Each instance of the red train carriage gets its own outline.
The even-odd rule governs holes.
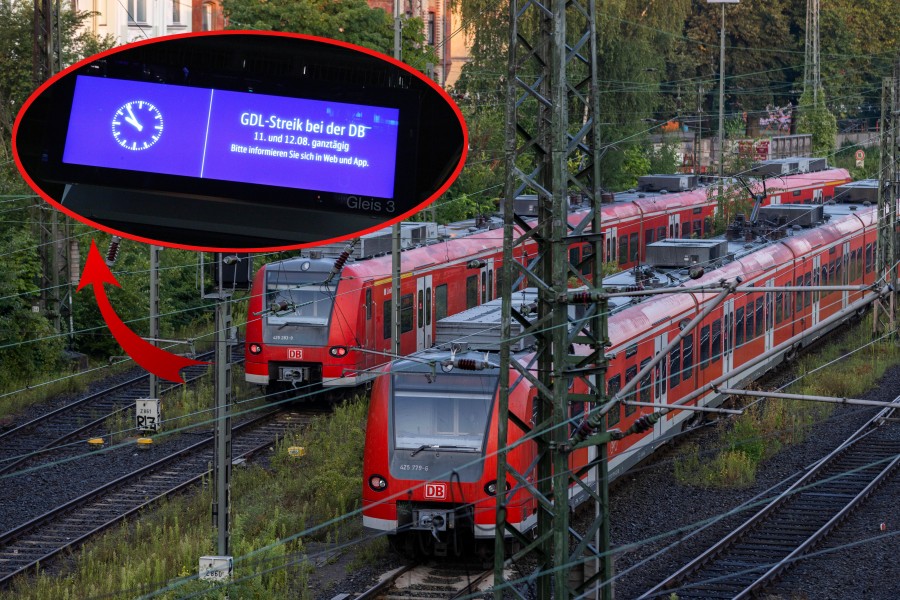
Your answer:
[[[388,533],[393,541],[409,552],[448,552],[473,543],[489,550],[495,527],[496,453],[498,369],[499,300],[440,322],[439,342],[467,333],[468,347],[454,353],[436,348],[419,354],[412,360],[395,360],[374,383],[367,428],[363,491],[363,523],[368,528]],[[689,404],[716,406],[726,398],[705,385],[754,359],[796,335],[807,335],[727,383],[732,386],[755,378],[784,359],[784,355],[808,343],[855,315],[854,305],[863,292],[819,292],[813,290],[783,293],[734,292],[694,329],[639,384],[631,399],[672,404],[696,394]],[[742,279],[741,290],[788,285],[806,286],[864,284],[874,281],[875,210],[834,209],[844,214],[823,225],[773,241],[733,244],[713,269],[690,286]],[[715,296],[711,293],[681,293],[648,297],[642,301],[616,300],[609,322],[607,389],[611,396],[633,379]],[[674,410],[657,422],[653,428],[612,443],[609,448],[609,473],[615,479],[687,426],[692,413]],[[534,442],[519,443],[522,431],[511,426],[507,462],[533,482]],[[523,531],[533,527],[537,508],[530,497],[512,490],[507,520]],[[621,405],[607,413],[607,427],[622,431],[655,409]],[[517,386],[510,398],[510,411],[525,423],[530,423],[535,389],[525,384]],[[642,284],[688,280],[687,269],[658,267],[642,275]],[[481,371],[465,371],[448,366],[462,358],[494,364]],[[587,464],[593,449],[580,449],[569,456],[572,468]],[[631,285],[623,272],[604,281],[606,286]],[[583,418],[586,407],[572,406],[573,426]],[[696,239],[697,253],[722,241]],[[524,346],[513,357],[527,365],[531,355]],[[834,322],[818,331],[810,328],[836,314]],[[650,248],[664,255],[671,249],[665,241]]]
[[[390,314],[391,302],[389,243],[375,233],[365,238],[380,256],[365,251],[336,270],[334,256],[324,258],[329,248],[309,252],[303,257],[270,264],[260,269],[253,283],[246,337],[246,380],[251,383],[285,388],[312,384],[327,387],[355,386],[374,378],[373,369],[387,360],[384,353],[391,350]],[[502,252],[502,231],[497,220],[488,219],[451,225],[441,230],[439,243],[437,228],[419,234],[419,245],[403,251],[401,291],[401,354],[408,354],[431,346],[437,320],[494,299]],[[717,206],[705,187],[675,193],[629,192],[616,195],[614,202],[602,206],[607,257],[625,268],[644,262],[645,245],[661,239],[701,237],[707,234]],[[833,196],[835,186],[850,180],[844,169],[827,169],[779,178],[777,190],[770,180],[766,203],[807,203]],[[586,271],[589,246],[570,248],[570,261],[583,263]],[[571,206],[570,220],[575,224],[585,217],[586,208]],[[424,224],[406,224],[405,228],[428,227]]]

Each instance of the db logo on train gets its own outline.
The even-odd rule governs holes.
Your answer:
[[[287,351],[288,359],[303,359],[302,353],[303,353],[302,349],[297,349],[289,348]]]
[[[425,485],[424,497],[427,499],[439,499],[444,500],[446,497],[447,488],[445,483],[429,483]]]

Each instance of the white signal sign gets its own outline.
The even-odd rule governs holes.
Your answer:
[[[160,401],[157,399],[138,399],[136,402],[135,414],[136,418],[136,429],[142,432],[159,432],[161,427]]]

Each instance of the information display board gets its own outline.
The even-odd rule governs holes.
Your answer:
[[[400,111],[396,108],[114,79],[79,75],[76,80],[62,163],[142,172],[384,198],[391,198],[394,193]]]

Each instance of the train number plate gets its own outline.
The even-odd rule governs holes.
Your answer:
[[[299,360],[303,358],[303,350],[299,348],[288,348],[287,351],[287,358],[294,360]]]
[[[427,499],[436,499],[445,500],[447,497],[447,483],[429,483],[425,484],[424,493],[424,497]]]

